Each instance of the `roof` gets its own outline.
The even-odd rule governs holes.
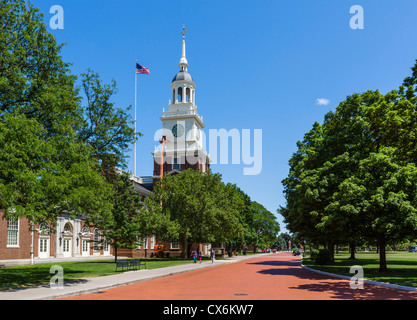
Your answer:
[[[194,82],[190,74],[186,71],[180,70],[174,78],[172,82],[179,81],[186,81],[194,83]]]

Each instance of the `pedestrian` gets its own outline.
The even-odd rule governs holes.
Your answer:
[[[195,249],[193,253],[194,263],[196,263],[197,257],[197,252]]]
[[[215,258],[215,253],[213,249],[211,249],[210,256],[212,263],[214,262]]]
[[[199,263],[203,262],[202,261],[202,254],[200,250],[198,256],[199,254]]]

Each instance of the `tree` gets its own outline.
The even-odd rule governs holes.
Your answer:
[[[27,117],[38,121],[46,130],[46,135],[64,134],[75,127],[81,120],[78,92],[74,85],[76,77],[70,73],[69,64],[64,62],[60,54],[63,45],[58,45],[53,35],[47,31],[42,15],[33,5],[22,0],[2,0],[0,8],[0,116],[4,116],[6,113],[23,114]]]
[[[361,217],[356,220],[364,226],[362,232],[367,239],[376,239],[378,244],[380,257],[380,266],[379,271],[387,271],[387,266],[385,249],[388,244],[392,244],[417,236],[417,169],[413,163],[402,166],[395,162],[394,149],[384,149],[379,153],[372,153],[365,159],[360,162],[358,173],[344,181],[341,185],[341,192],[338,197],[339,205],[357,213]]]
[[[276,221],[276,217],[262,205],[257,202],[253,201],[251,204],[251,209],[253,213],[252,220],[250,224],[251,228],[255,232],[257,236],[256,241],[254,244],[254,248],[259,247],[268,247],[273,245],[277,241],[278,233],[280,229],[279,223]]]
[[[114,155],[114,163],[109,164],[113,166],[125,167],[125,155],[128,150],[130,144],[134,142],[141,134],[137,132],[136,138],[131,117],[127,112],[131,109],[130,105],[125,111],[121,108],[116,108],[110,100],[112,96],[117,93],[117,87],[116,82],[113,78],[111,85],[103,84],[98,74],[89,69],[87,72],[81,75],[83,92],[85,96],[86,106],[82,108],[84,121],[81,121],[77,129],[77,133],[81,141],[90,145],[93,149],[93,154],[98,157],[110,155]]]
[[[82,100],[75,85],[76,77],[70,73],[69,64],[64,62],[60,54],[62,46],[57,44],[53,35],[47,31],[42,15],[33,5],[22,0],[2,0],[0,10],[0,130],[1,157],[0,188],[2,195],[0,202],[0,209],[8,215],[17,215],[39,222],[55,222],[57,216],[64,213],[85,217],[90,221],[98,221],[108,219],[111,208],[111,203],[108,198],[110,187],[102,175],[104,170],[108,175],[117,163],[123,164],[122,154],[126,149],[128,142],[133,142],[133,130],[129,128],[129,116],[109,102],[110,96],[116,92],[115,83],[111,86],[102,86],[97,74],[89,73],[84,76],[83,80],[85,91],[90,97],[88,106],[84,109],[81,104]],[[111,153],[115,154],[113,163],[107,168],[99,167],[99,161],[105,158],[108,165]]]
[[[115,261],[117,261],[118,251],[119,248],[126,248],[133,249],[137,248],[140,243],[141,231],[140,218],[139,220],[141,205],[141,197],[135,190],[130,179],[129,174],[125,173],[117,174],[113,186],[113,190],[111,198],[113,206],[111,212],[111,218],[99,222],[95,222],[95,226],[101,229],[105,237],[106,241],[109,241],[114,250]]]
[[[401,88],[382,95],[377,91],[368,91],[364,93],[351,95],[337,107],[335,112],[327,112],[323,125],[315,123],[312,130],[306,134],[303,141],[298,143],[298,150],[290,160],[290,171],[288,177],[283,181],[287,205],[279,209],[291,231],[318,243],[340,241],[349,242],[352,252],[356,243],[365,240],[378,242],[381,249],[380,262],[380,271],[386,270],[385,247],[390,241],[402,241],[414,235],[417,228],[413,223],[415,219],[415,192],[413,179],[416,160],[416,122],[417,118],[415,93],[417,65],[412,68],[414,76],[406,78]]]
[[[242,199],[236,191],[235,186],[222,183],[220,174],[208,172],[203,173],[190,169],[175,175],[164,175],[162,187],[157,183],[153,193],[146,200],[141,220],[149,234],[153,234],[164,241],[179,241],[183,248],[183,258],[189,257],[191,252],[191,244],[196,243],[226,243],[241,234],[243,230],[238,217],[243,205]]]

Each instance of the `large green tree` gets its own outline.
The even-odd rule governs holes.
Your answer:
[[[110,174],[115,165],[124,163],[122,154],[127,150],[127,145],[134,140],[134,133],[130,128],[129,116],[110,102],[111,96],[117,92],[115,85],[102,85],[98,75],[90,71],[82,77],[83,88],[88,102],[83,106],[80,90],[76,87],[76,76],[71,74],[68,63],[64,62],[61,56],[62,45],[58,44],[52,34],[48,32],[41,13],[29,2],[21,0],[1,0],[0,13],[0,134],[1,160],[4,165],[0,167],[0,208],[4,214],[26,217],[35,222],[54,222],[59,214],[83,215],[91,221],[110,218],[111,202],[109,198],[111,187],[102,173]],[[104,159],[107,168],[99,165],[99,161]]]
[[[365,238],[369,241],[377,241],[384,246],[380,258],[380,271],[386,271],[385,246],[393,241],[401,241],[415,234],[416,226],[411,222],[415,220],[414,206],[416,201],[412,187],[413,167],[416,162],[416,100],[415,93],[417,65],[412,68],[414,75],[405,79],[399,90],[394,90],[384,95],[375,90],[349,96],[341,102],[334,112],[327,113],[322,125],[315,123],[312,130],[306,134],[303,141],[298,143],[298,150],[290,160],[290,171],[288,177],[283,180],[285,196],[287,201],[286,206],[279,209],[291,231],[318,243],[349,242],[352,246]],[[380,201],[381,208],[377,209],[376,198]],[[403,183],[394,183],[401,176]],[[380,181],[383,176],[386,184]],[[397,206],[392,205],[393,198]],[[381,223],[383,215],[385,223]],[[389,206],[390,212],[385,211]],[[368,206],[372,202],[375,206]],[[397,228],[392,227],[393,222]]]
[[[146,200],[141,220],[143,225],[147,227],[147,233],[156,235],[160,239],[168,241],[177,241],[181,243],[183,248],[183,258],[190,257],[192,243],[226,243],[243,233],[243,228],[239,221],[239,214],[243,207],[243,201],[234,185],[222,183],[220,174],[208,172],[204,173],[189,169],[178,174],[172,175],[164,175],[162,185],[157,183],[153,192]]]

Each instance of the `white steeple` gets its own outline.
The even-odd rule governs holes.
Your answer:
[[[172,95],[168,105],[168,113],[163,109],[161,120],[162,122],[162,129],[167,138],[164,144],[164,159],[161,155],[161,149],[155,150],[153,153],[155,161],[154,170],[154,176],[159,176],[162,170],[175,171],[181,171],[190,168],[204,172],[209,169],[211,161],[204,149],[204,139],[203,130],[204,126],[203,119],[198,113],[195,101],[195,93],[196,85],[188,71],[188,62],[186,57],[185,34],[188,32],[183,25],[182,36],[182,51],[179,63],[179,71],[175,76],[170,84]],[[161,159],[169,164],[162,167],[160,163]]]
[[[187,71],[188,66],[188,62],[186,58],[186,53],[185,38],[185,34],[189,31],[185,30],[185,26],[183,26],[183,30],[182,32],[183,36],[182,45],[182,53],[181,58],[179,64],[180,71]]]

